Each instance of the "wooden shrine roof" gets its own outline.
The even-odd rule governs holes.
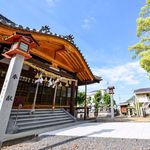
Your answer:
[[[31,54],[35,55],[49,62],[52,67],[57,68],[62,68],[70,72],[75,73],[80,81],[83,82],[87,81],[92,83],[94,82],[98,82],[102,79],[94,76],[91,71],[87,63],[78,47],[74,44],[73,37],[72,35],[65,36],[54,34],[50,31],[48,26],[44,26],[40,29],[42,30],[31,29],[27,27],[26,28],[22,27],[24,26],[18,25],[1,15],[0,16],[0,43],[5,43],[4,38],[5,38],[11,35],[16,32],[22,33],[25,34],[31,34],[33,38],[37,41],[40,46],[31,49]]]

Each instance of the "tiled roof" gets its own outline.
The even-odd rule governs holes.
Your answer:
[[[16,26],[16,24],[12,21],[0,14],[0,22],[4,24],[8,24],[12,26]]]
[[[126,101],[127,102],[129,103],[135,101],[135,96],[132,96],[131,98]]]
[[[74,39],[73,35],[69,34],[71,35],[59,35],[55,33],[53,33],[50,31],[50,27],[46,25],[41,27],[41,28],[40,30],[34,29],[28,28],[30,27],[25,27],[21,25],[19,25],[15,23],[7,18],[0,14],[0,23],[5,25],[10,26],[14,28],[25,30],[28,32],[34,32],[42,34],[57,36],[57,37],[62,38],[70,42],[78,49],[78,46],[77,48],[75,43],[74,45],[74,40],[72,39]]]
[[[15,23],[7,18],[0,14],[0,24],[5,24],[3,25],[11,26],[13,28],[24,30],[26,30],[28,32],[37,32],[35,33],[50,35],[58,37],[63,39],[73,44],[76,48],[80,54],[83,58],[84,61],[92,75],[93,75],[94,79],[94,80],[98,80],[98,77],[94,76],[88,64],[80,50],[79,47],[78,48],[74,42],[74,38],[73,35],[69,34],[71,35],[59,35],[55,33],[52,33],[50,30],[49,26],[45,25],[46,26],[42,26],[40,30],[32,29],[28,27],[24,27],[21,25],[19,25]],[[101,81],[101,78],[100,79]]]
[[[120,103],[119,105],[121,106],[128,105],[133,102],[135,101],[135,96],[133,96],[125,102]]]
[[[139,88],[141,89],[134,90],[135,95],[136,94],[145,93],[150,93],[150,88]]]
[[[126,106],[130,104],[127,102],[122,102],[124,103],[120,103],[119,106]]]

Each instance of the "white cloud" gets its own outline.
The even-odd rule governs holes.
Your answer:
[[[51,9],[55,7],[56,7],[56,2],[57,4],[58,0],[46,0],[46,1],[48,5]]]
[[[90,16],[86,18],[83,20],[82,28],[88,30],[90,29],[92,25],[95,21],[95,18],[94,17],[90,17]]]
[[[139,62],[129,62],[131,63],[126,63],[126,64],[113,67],[109,68],[95,68],[93,69],[93,73],[97,75],[102,77],[105,80],[112,84],[119,83],[126,84],[130,85],[137,84],[139,83],[141,78],[144,76],[146,77],[146,72],[140,67]]]
[[[102,77],[103,79],[100,83],[88,85],[88,89],[87,87],[88,92],[89,92],[100,89],[106,89],[108,86],[108,82],[109,84],[110,85],[114,85],[115,87],[115,99],[120,102],[120,98],[117,98],[121,96],[122,100],[124,100],[130,97],[130,96],[133,91],[133,90],[146,84],[145,81],[149,83],[149,80],[147,80],[147,73],[140,67],[139,62],[130,62],[123,65],[120,65],[112,67],[98,68],[93,68],[92,70],[93,74],[97,75]],[[82,86],[78,88],[81,91],[85,91],[85,88],[86,87]]]
[[[87,91],[89,92],[100,89],[102,88],[102,84],[100,83],[94,83],[96,84],[91,84],[87,86]],[[80,91],[84,92],[85,90],[85,85],[81,86],[79,86],[79,91]]]
[[[139,62],[130,62],[123,65],[120,65],[112,67],[98,68],[93,68],[92,70],[93,74],[97,75],[102,77],[103,79],[100,83],[88,85],[87,91],[89,92],[100,89],[106,89],[108,86],[108,81],[110,86],[111,85],[115,86],[115,93],[114,97],[117,102],[118,103],[119,103],[128,99],[128,98],[132,96],[133,90],[138,88],[146,86],[148,87],[149,83],[149,81],[147,78],[147,73],[140,67]],[[82,86],[78,88],[81,91],[85,91],[85,87],[83,86]]]

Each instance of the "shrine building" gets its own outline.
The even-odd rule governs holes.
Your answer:
[[[75,45],[73,35],[60,35],[52,33],[49,26],[44,26],[39,30],[33,29],[19,25],[8,19],[2,15],[0,15],[0,93],[0,126],[7,126],[0,130],[0,134],[3,135],[10,134],[3,139],[0,135],[0,141],[2,142],[9,139],[13,139],[13,135],[20,135],[17,133],[24,133],[27,131],[31,131],[36,128],[40,131],[41,129],[60,124],[71,122],[69,117],[76,121],[74,119],[77,106],[77,99],[78,86],[101,82],[101,78],[93,75],[89,66],[79,48]],[[16,127],[12,132],[12,128],[9,122],[14,123]],[[18,56],[17,62],[15,63],[15,57]],[[22,58],[23,64],[21,66],[21,61],[18,60]],[[12,86],[13,91],[7,89]],[[13,68],[13,58],[14,60],[15,68]],[[18,42],[20,44],[17,49],[16,47]],[[10,70],[12,64],[12,71],[9,72],[9,68]],[[32,119],[38,117],[37,121]],[[28,50],[28,52],[21,52],[21,50],[25,51]],[[11,72],[12,76],[8,77]],[[19,67],[21,67],[20,72],[19,71]],[[7,119],[2,120],[3,117]],[[27,41],[24,43],[21,41]],[[20,54],[21,58],[19,58]]]

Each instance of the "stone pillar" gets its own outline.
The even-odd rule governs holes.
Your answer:
[[[6,133],[7,126],[13,103],[16,92],[17,87],[19,80],[20,75],[22,68],[24,60],[24,56],[22,56],[18,54],[17,54],[13,56],[10,62],[9,66],[5,79],[0,96],[0,142],[3,142],[5,135],[5,131]]]
[[[111,94],[111,118],[114,119],[114,103],[113,100],[114,102],[113,98],[113,94]]]
[[[130,109],[128,107],[128,117],[131,117]]]

